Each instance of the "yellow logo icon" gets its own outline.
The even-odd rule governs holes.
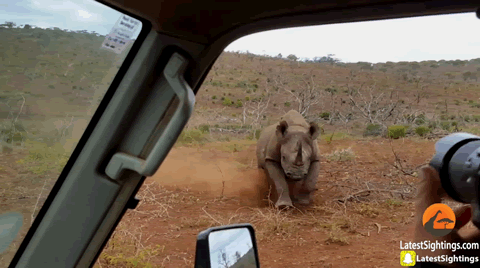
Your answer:
[[[416,262],[416,255],[415,251],[401,251],[400,258],[400,264],[403,266],[414,266]]]

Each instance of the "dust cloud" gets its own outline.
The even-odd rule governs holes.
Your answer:
[[[203,148],[190,148],[184,147],[172,149],[163,163],[157,173],[151,178],[163,186],[172,186],[182,188],[188,188],[192,191],[204,192],[206,194],[213,196],[238,197],[243,205],[260,205],[268,192],[268,188],[265,176],[262,170],[257,169],[255,151],[255,147],[251,146],[248,150],[234,154],[213,149]]]

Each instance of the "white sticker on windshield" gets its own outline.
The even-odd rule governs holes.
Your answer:
[[[129,44],[133,41],[132,37],[140,25],[140,21],[130,17],[122,14],[115,25],[107,36],[102,44],[102,48],[108,49],[118,54],[122,53]]]

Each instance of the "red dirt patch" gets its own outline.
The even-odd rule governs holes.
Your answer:
[[[202,148],[176,148],[172,150],[158,172],[148,180],[140,192],[141,204],[135,211],[129,211],[122,222],[128,227],[142,226],[142,231],[149,235],[148,245],[161,245],[162,251],[151,258],[151,262],[160,267],[192,267],[194,259],[196,235],[207,227],[242,222],[251,222],[257,230],[259,254],[262,267],[347,267],[353,265],[357,267],[398,267],[400,248],[400,240],[407,241],[411,239],[413,214],[411,199],[400,200],[396,203],[388,203],[379,199],[375,202],[348,202],[345,207],[333,200],[346,194],[331,185],[343,179],[347,185],[350,181],[344,178],[391,183],[394,168],[386,162],[393,163],[395,159],[388,141],[380,139],[367,141],[335,141],[330,144],[323,143],[319,146],[325,156],[336,149],[351,147],[357,156],[354,162],[330,162],[324,158],[314,205],[309,207],[282,213],[260,204],[265,189],[263,174],[256,169],[255,146],[250,146],[247,150],[236,153],[221,152],[206,146]],[[418,166],[430,158],[434,149],[434,142],[397,140],[393,142],[394,150],[405,166]],[[379,234],[377,225],[382,226]]]

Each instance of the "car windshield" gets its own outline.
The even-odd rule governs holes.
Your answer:
[[[474,31],[480,22],[473,13],[457,14],[327,25],[276,30],[249,35],[230,44],[216,61],[196,96],[196,107],[191,119],[157,173],[145,181],[137,196],[140,202],[136,209],[127,212],[96,261],[95,267],[193,267],[197,234],[208,227],[247,222],[255,227],[261,267],[395,267],[399,264],[411,265],[415,259],[415,252],[401,246],[413,240],[414,203],[419,167],[429,162],[435,151],[434,144],[441,137],[460,131],[480,134],[480,49],[480,37]],[[138,35],[141,25],[139,21],[94,1],[25,0],[17,2],[0,1],[3,22],[0,26],[0,142],[2,150],[0,168],[0,213],[21,212],[24,220],[20,234],[6,252],[0,255],[0,267],[8,265]],[[277,162],[277,167],[291,183],[291,201],[295,208],[287,210],[276,209],[277,193],[265,171],[265,161],[267,157]],[[282,120],[294,127],[311,130],[306,143],[294,142],[278,153],[268,141],[282,134]],[[240,254],[229,256],[223,254],[222,243],[217,243],[214,267],[231,267]],[[291,166],[297,162],[319,163],[318,176]],[[306,177],[315,178],[310,199],[301,194]],[[437,229],[453,228],[448,219],[435,223]],[[454,209],[459,203],[447,201],[447,205]]]
[[[18,236],[6,251],[0,254],[0,267],[6,267],[10,262],[84,131],[141,30],[141,22],[93,0],[80,0],[64,1],[42,0],[6,1],[1,0],[0,5],[0,16],[4,21],[0,22],[0,142],[1,149],[0,177],[0,214],[17,211],[23,215],[23,225]]]
[[[480,36],[471,33],[480,23],[474,13],[467,13],[274,30],[245,36],[229,45],[216,61],[197,94],[194,114],[161,167],[153,177],[147,179],[138,196],[141,201],[136,210],[127,213],[97,263],[98,267],[115,264],[111,257],[127,266],[130,257],[143,264],[161,267],[193,267],[197,233],[209,227],[244,222],[252,223],[256,232],[261,267],[394,267],[412,264],[416,256],[404,245],[413,241],[414,205],[419,167],[429,162],[435,151],[434,143],[444,136],[460,130],[480,135],[480,49]],[[300,194],[294,209],[280,211],[275,208],[275,186],[269,189],[261,161],[266,158],[268,147],[263,134],[273,136],[283,117],[289,112],[291,126],[312,122],[317,125],[320,170],[310,205],[302,205]],[[232,267],[237,257],[233,252],[229,255],[212,256],[216,267]],[[279,158],[274,152],[269,156],[287,170],[289,162]],[[454,227],[447,219],[434,224],[439,229]],[[307,147],[302,147],[306,155],[312,156]],[[216,250],[228,253],[228,246]],[[459,205],[454,202],[447,202],[453,208]],[[436,220],[448,218],[445,213]]]

